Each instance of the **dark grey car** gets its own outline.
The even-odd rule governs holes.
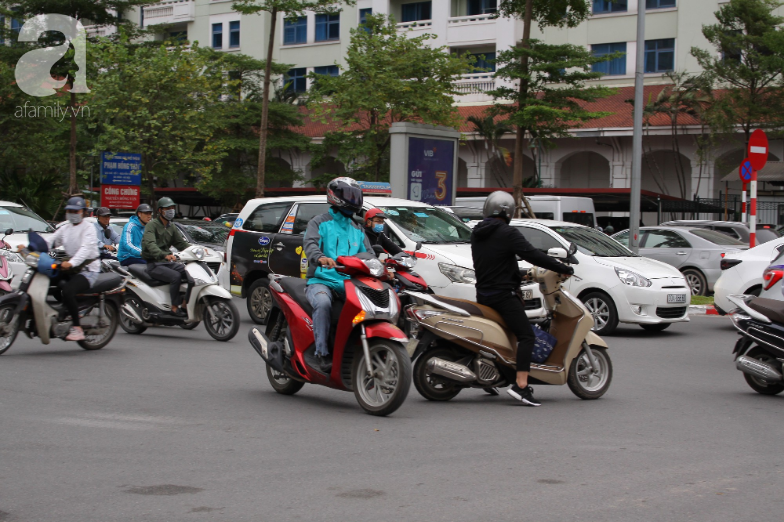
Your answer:
[[[662,223],[661,226],[693,227],[714,230],[720,232],[738,240],[748,246],[750,241],[750,229],[746,224],[738,222],[728,221],[694,220],[675,220]],[[756,246],[780,237],[780,235],[774,228],[763,228],[758,226],[756,232]]]

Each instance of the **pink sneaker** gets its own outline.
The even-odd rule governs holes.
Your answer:
[[[64,339],[67,341],[80,341],[85,339],[84,333],[81,327],[71,327],[68,336]]]

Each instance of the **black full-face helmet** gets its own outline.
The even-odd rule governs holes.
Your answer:
[[[363,194],[359,185],[353,178],[345,177],[338,177],[329,182],[327,186],[327,197],[328,203],[336,207],[346,214],[354,214],[361,211],[363,204]]]

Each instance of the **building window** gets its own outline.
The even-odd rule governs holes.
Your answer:
[[[676,0],[646,0],[646,9],[670,8],[676,6]]]
[[[477,15],[495,13],[497,10],[497,0],[468,0],[467,16],[475,16]]]
[[[12,17],[10,24],[11,31],[12,31],[18,34],[21,30],[24,24],[21,20]],[[13,7],[10,11],[17,13],[20,11],[20,7]]]
[[[340,34],[340,14],[320,14],[316,16],[316,28],[315,41],[319,42],[324,41],[339,40]]]
[[[240,21],[230,21],[229,24],[229,48],[240,48]]]
[[[365,24],[368,16],[372,15],[372,8],[365,8],[359,10],[359,24]]]
[[[212,47],[215,49],[223,49],[222,28],[222,23],[216,23],[212,25]]]
[[[669,72],[674,70],[674,51],[675,39],[662,39],[660,40],[651,40],[645,42],[645,73]]]
[[[297,93],[306,92],[307,88],[306,78],[307,74],[307,68],[295,68],[289,70],[287,74],[288,78],[286,90],[297,92]]]
[[[474,69],[473,73],[477,74],[485,72],[495,72],[496,68],[495,60],[496,56],[496,52],[487,52],[485,53],[469,53],[469,56],[474,56],[476,60],[473,65]]]
[[[595,14],[599,14],[615,12],[626,12],[628,9],[628,0],[593,0],[593,7],[592,12]]]
[[[427,20],[431,20],[432,16],[431,1],[421,2],[402,4],[402,23]]]
[[[592,64],[592,71],[608,75],[622,75],[626,74],[626,56],[625,55],[608,61]],[[621,52],[626,53],[627,47],[626,41],[621,43],[616,43],[592,45],[591,47],[593,56],[599,57]]]
[[[302,44],[307,42],[307,17],[299,17],[295,19],[286,19],[284,22],[284,45]]]
[[[334,65],[329,66],[315,67],[313,72],[318,75],[335,76],[339,76],[339,70],[338,66]]]

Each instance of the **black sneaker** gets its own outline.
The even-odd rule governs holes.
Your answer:
[[[187,313],[185,309],[181,307],[180,307],[173,313],[176,317],[183,318],[187,318]]]
[[[506,391],[510,396],[526,405],[536,407],[542,404],[533,397],[533,390],[529,385],[525,388],[521,388],[515,383]]]

